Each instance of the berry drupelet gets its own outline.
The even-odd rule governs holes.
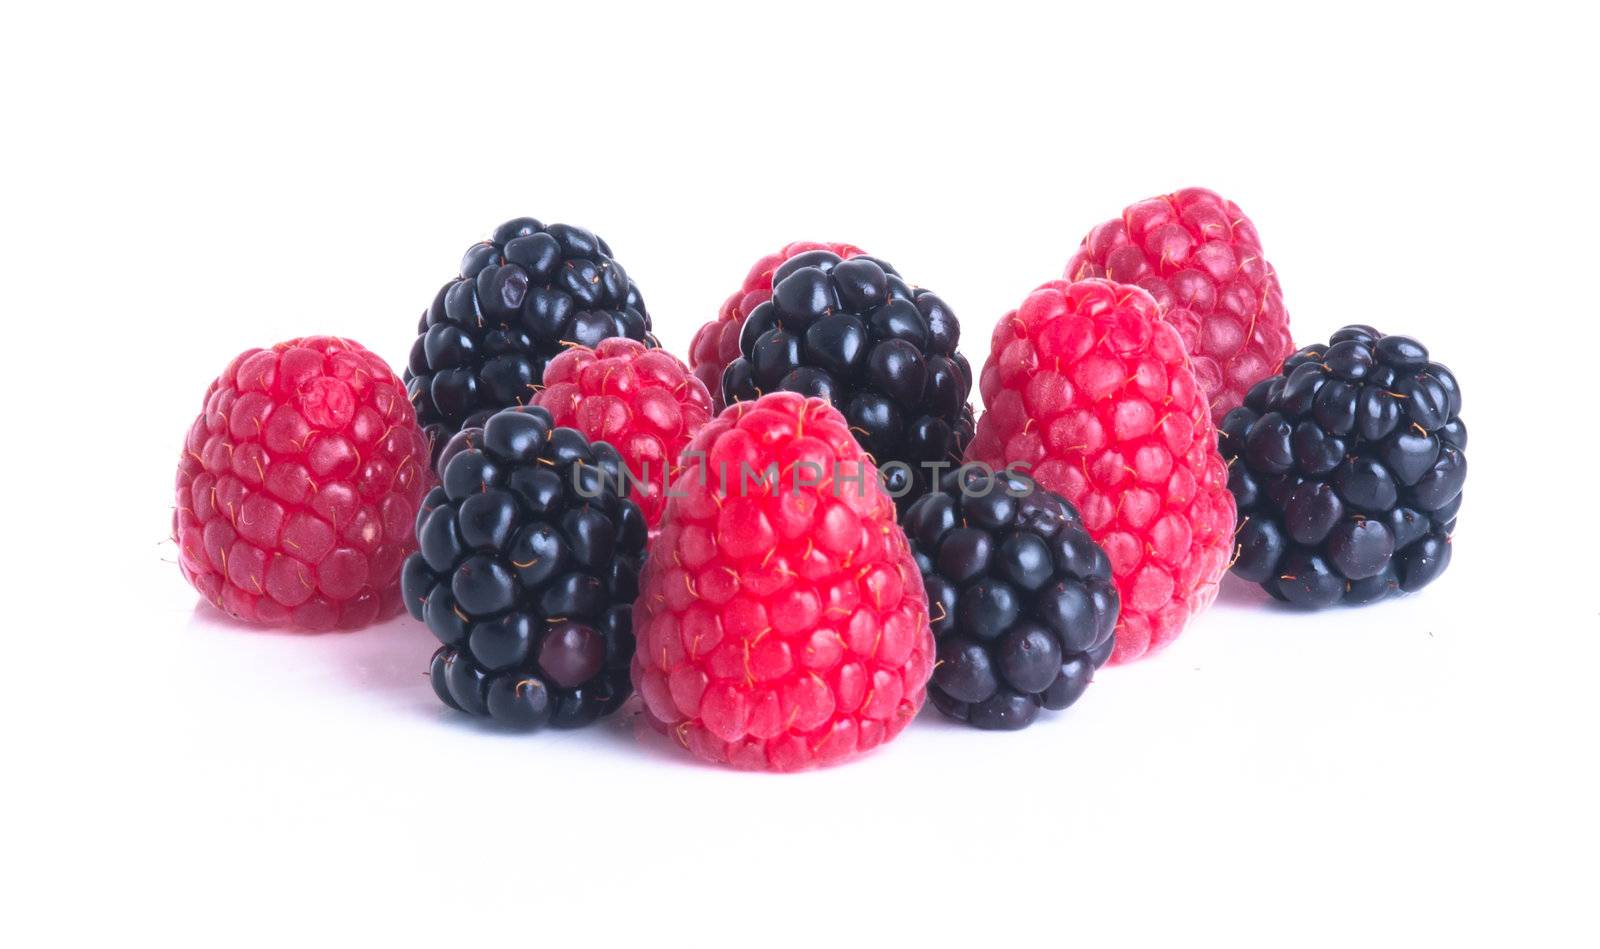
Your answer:
[[[726,367],[740,356],[739,338],[746,318],[756,307],[772,298],[774,273],[784,262],[798,255],[812,251],[828,251],[843,260],[863,255],[864,251],[850,244],[797,241],[759,259],[750,269],[741,288],[726,299],[715,318],[702,325],[693,338],[690,349],[690,367],[711,394],[717,413],[725,407],[721,382]]]
[[[958,350],[960,323],[942,300],[928,290],[911,288],[886,262],[862,255],[846,260],[831,251],[815,250],[790,258],[773,273],[773,298],[751,310],[740,336],[741,357],[730,363],[722,378],[725,401],[730,404],[779,390],[828,399],[847,419],[850,429],[881,470],[887,490],[902,509],[928,491],[942,467],[957,465],[975,427],[968,399],[972,381],[971,368]]]
[[[589,441],[575,429],[554,427],[547,410],[529,405],[501,410],[483,425],[458,432],[441,453],[442,484],[427,495],[415,526],[420,549],[406,561],[402,577],[406,606],[443,644],[432,659],[431,681],[438,696],[447,706],[521,728],[582,726],[618,708],[630,694],[628,670],[634,647],[630,616],[645,542],[645,521],[637,505],[626,497],[620,459],[610,444]]]
[[[556,425],[575,428],[592,440],[604,440],[617,448],[630,478],[631,495],[641,508],[652,531],[658,526],[665,504],[665,490],[678,470],[682,451],[711,414],[711,400],[703,384],[672,354],[623,337],[602,340],[596,348],[573,347],[552,360],[546,369],[545,386],[534,395],[534,403],[549,410]]]
[[[904,515],[903,524],[927,589],[938,660],[928,691],[934,705],[947,716],[983,729],[1020,729],[1033,722],[1040,708],[1061,710],[1076,701],[1111,654],[1120,605],[1108,557],[1083,528],[1075,510],[1061,496],[1011,472],[988,473],[965,469],[945,475],[938,490],[917,501]]]
[[[1460,419],[1461,391],[1455,377],[1413,338],[1385,335],[1359,324],[1335,332],[1329,344],[1306,347],[1287,360],[1282,374],[1259,383],[1223,423],[1220,442],[1231,467],[1229,484],[1241,511],[1234,574],[1259,584],[1274,596],[1305,608],[1366,603],[1421,589],[1440,575],[1451,561],[1451,541],[1466,475],[1466,430]]]
[[[570,345],[596,346],[603,339],[620,336],[657,346],[643,300],[604,240],[583,229],[562,224],[545,225],[531,218],[517,218],[498,227],[490,239],[471,246],[462,259],[460,275],[442,287],[421,319],[405,376],[407,388],[436,459],[445,442],[460,429],[483,425],[489,415],[502,408],[528,402],[549,361]]]
[[[1208,407],[1176,330],[1161,318],[1154,299],[1142,289],[1098,279],[1045,283],[996,325],[981,381],[986,410],[968,453],[995,469],[1021,466],[1030,478],[1068,499],[1110,559],[1122,604],[1112,664],[1136,659],[1171,643],[1191,617],[1214,602],[1231,547],[1236,512]]]
[[[355,342],[331,337],[311,337],[244,352],[208,387],[204,410],[191,426],[179,464],[173,529],[183,574],[207,600],[239,620],[305,630],[352,629],[400,612],[400,564],[415,545],[411,524],[431,480],[426,443],[400,381],[384,361]]]
[[[836,762],[890,740],[910,722],[923,704],[934,659],[924,587],[892,504],[840,413],[825,401],[782,391],[730,407],[705,426],[690,445],[705,461],[680,473],[643,573],[634,617],[638,643],[632,675],[650,721],[702,759],[746,769],[790,771]]]
[[[1294,348],[1278,279],[1265,257],[1254,225],[1234,203],[1207,189],[1192,188],[1130,204],[1119,217],[1092,229],[1066,267],[1066,279],[1103,278],[1140,287],[1152,295],[1184,343],[1215,422],[1219,423],[1255,383],[1274,374]]]

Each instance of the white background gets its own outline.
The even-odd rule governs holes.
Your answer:
[[[821,4],[627,7],[573,3],[456,4],[431,16],[322,3],[7,12],[3,78],[7,600],[5,862],[16,876],[0,915],[32,945],[85,935],[215,943],[641,946],[671,941],[831,945],[1594,945],[1597,828],[1594,375],[1597,341],[1593,27],[1551,7],[1266,6],[1097,4],[1076,10],[924,3],[880,12]],[[662,340],[679,354],[757,256],[797,238],[855,241],[941,294],[963,319],[966,353],[981,364],[994,320],[1060,269],[1086,230],[1135,200],[1193,184],[1233,197],[1257,223],[1302,344],[1353,321],[1419,336],[1463,381],[1472,470],[1451,569],[1421,596],[1359,611],[1285,613],[1239,582],[1157,659],[1104,671],[1079,705],[1016,735],[960,730],[927,713],[895,742],[854,764],[797,776],[746,775],[700,766],[617,719],[577,734],[498,735],[441,708],[421,676],[433,643],[408,617],[355,634],[311,637],[253,632],[217,620],[179,577],[168,535],[176,452],[208,382],[238,350],[312,332],[350,335],[402,366],[418,315],[469,244],[506,217],[528,214],[598,230],[642,288]]]

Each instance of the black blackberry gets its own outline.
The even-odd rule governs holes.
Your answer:
[[[844,414],[858,440],[880,467],[886,486],[902,511],[929,490],[939,474],[929,463],[958,465],[975,428],[968,398],[973,380],[970,365],[957,349],[961,327],[944,301],[927,290],[912,288],[884,261],[864,256],[843,260],[831,251],[819,250],[793,256],[774,272],[773,297],[750,311],[740,335],[741,356],[723,371],[723,394],[728,403],[759,398],[764,393],[783,390],[827,398]]]
[[[1239,506],[1238,552],[1232,572],[1260,585],[1275,597],[1303,607],[1318,608],[1340,602],[1361,604],[1420,589],[1444,572],[1451,559],[1451,541],[1466,475],[1466,430],[1459,417],[1461,392],[1455,377],[1415,340],[1358,325],[1341,328],[1327,345],[1307,346],[1286,361],[1281,374],[1258,383],[1222,423],[1219,442],[1230,467],[1230,488]]]
[[[489,415],[502,408],[526,402],[542,378],[546,363],[573,343],[591,346],[608,337],[626,336],[656,347],[649,316],[638,290],[612,255],[606,242],[587,230],[562,224],[544,225],[532,218],[517,218],[498,227],[490,239],[471,246],[462,259],[460,276],[445,284],[421,319],[404,378],[435,459],[450,436],[463,428],[483,425]]]
[[[965,468],[945,475],[935,490],[912,505],[902,520],[927,589],[938,661],[928,690],[934,705],[947,716],[984,729],[1020,729],[1034,721],[1040,707],[1059,711],[1076,701],[1113,650],[1120,605],[1107,556],[1084,529],[1076,511],[1063,497],[1011,472],[987,473]]]
[[[577,727],[617,709],[630,694],[629,665],[635,647],[630,618],[647,533],[643,514],[626,496],[619,454],[606,442],[591,443],[575,429],[555,428],[543,407],[510,407],[491,416],[482,428],[463,429],[440,454],[444,481],[425,498],[416,523],[420,550],[409,557],[402,572],[402,590],[411,615],[425,622],[443,645],[433,656],[430,679],[439,698],[448,706],[519,727]]]

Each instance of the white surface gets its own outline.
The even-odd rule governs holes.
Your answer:
[[[1594,461],[1595,68],[1584,25],[1535,3],[1497,14],[1376,8],[1096,8],[1055,14],[991,3],[965,18],[918,4],[891,16],[796,5],[697,12],[675,3],[632,12],[580,5],[458,5],[434,18],[284,7],[11,11],[6,29],[4,227],[8,351],[10,623],[6,862],[25,883],[4,914],[34,945],[80,934],[217,942],[582,945],[658,944],[667,926],[698,941],[1000,945],[1593,945],[1596,846]],[[352,336],[401,365],[416,317],[473,239],[515,214],[585,225],[604,235],[642,288],[663,340],[679,354],[756,257],[794,238],[856,241],[947,298],[963,320],[966,353],[981,364],[993,320],[1060,268],[1086,230],[1134,200],[1194,183],[1223,191],[1251,215],[1280,274],[1299,341],[1357,321],[1419,336],[1463,380],[1472,469],[1452,568],[1422,596],[1365,610],[1300,615],[1269,608],[1241,583],[1158,659],[1103,672],[1080,705],[1014,736],[962,731],[931,714],[864,761],[818,773],[775,777],[707,769],[614,721],[589,731],[518,737],[485,731],[438,706],[422,676],[431,637],[408,618],[345,637],[245,632],[196,607],[166,537],[176,452],[208,381],[239,349],[318,331]]]

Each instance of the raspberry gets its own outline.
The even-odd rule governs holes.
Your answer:
[[[968,457],[989,464],[1030,466],[1030,477],[1074,503],[1087,528],[1109,557],[1123,608],[1112,663],[1134,660],[1171,642],[1189,617],[1211,603],[1227,563],[1236,511],[1207,407],[1176,330],[1161,318],[1154,300],[1142,290],[1102,279],[1045,283],[997,324],[980,383],[986,407]]]
[[[469,247],[461,262],[460,275],[443,286],[421,319],[404,378],[435,459],[451,435],[465,427],[482,426],[489,415],[502,408],[525,403],[542,380],[546,364],[571,344],[594,346],[604,339],[621,335],[655,346],[649,315],[635,285],[612,257],[606,242],[587,230],[562,224],[544,225],[530,217],[503,223],[489,239]]]
[[[430,480],[426,442],[400,382],[385,362],[355,342],[331,337],[309,337],[240,353],[208,388],[203,411],[190,428],[178,469],[173,533],[183,574],[204,598],[233,617],[249,622],[311,630],[357,628],[400,611],[398,577],[404,556],[416,546],[411,525]]]
[[[730,407],[700,431],[690,449],[706,453],[703,467],[687,467],[674,482],[663,525],[643,572],[634,618],[639,645],[631,672],[649,717],[701,758],[748,769],[788,771],[830,763],[874,747],[898,734],[922,706],[934,657],[922,580],[888,498],[842,415],[821,399],[776,393]]]
[[[939,489],[913,504],[903,521],[929,597],[938,660],[929,690],[934,705],[947,716],[983,729],[1020,729],[1033,722],[1040,708],[1062,710],[1077,700],[1112,652],[1119,606],[1109,560],[1084,529],[1076,512],[1061,496],[1011,472],[979,473],[970,468],[945,475]]]
[[[1318,608],[1340,602],[1361,604],[1420,589],[1443,573],[1451,558],[1451,540],[1466,476],[1466,430],[1459,417],[1462,390],[1448,368],[1431,361],[1423,345],[1405,336],[1385,336],[1368,326],[1348,326],[1333,335],[1331,344],[1306,347],[1286,361],[1283,373],[1258,384],[1222,424],[1221,447],[1230,464],[1230,486],[1241,513],[1235,574],[1257,583],[1274,596],[1303,607]]]
[[[788,260],[774,272],[774,297],[751,311],[740,337],[741,356],[723,374],[724,397],[728,402],[753,400],[766,392],[781,390],[828,399],[844,414],[853,433],[881,469],[890,494],[903,510],[929,490],[939,468],[958,464],[974,428],[968,399],[972,380],[971,368],[958,350],[960,323],[940,298],[925,289],[912,289],[886,262],[863,255],[844,261],[829,251],[811,251]]]
[[[484,425],[457,433],[440,455],[444,483],[430,492],[416,521],[420,550],[406,561],[402,579],[407,607],[444,644],[433,656],[429,674],[437,696],[450,707],[520,728],[583,726],[620,707],[630,694],[628,670],[634,647],[630,616],[646,537],[643,515],[625,493],[620,458],[610,444],[589,442],[578,430],[554,427],[548,411],[535,405],[496,412]]]
[[[774,271],[787,260],[810,251],[827,251],[842,259],[864,255],[864,250],[849,244],[796,241],[758,260],[750,269],[741,288],[726,299],[716,318],[702,325],[693,337],[690,352],[690,364],[695,374],[710,392],[717,413],[725,407],[722,391],[722,378],[727,366],[740,356],[739,339],[745,319],[757,306],[771,299]]]
[[[544,388],[536,393],[533,402],[549,410],[556,425],[576,428],[592,441],[604,440],[617,449],[632,481],[632,499],[639,504],[651,529],[657,528],[665,505],[664,490],[677,470],[679,457],[693,435],[711,417],[711,399],[705,388],[674,355],[627,338],[602,340],[596,348],[574,347],[550,361],[544,373]]]
[[[1208,190],[1193,188],[1131,204],[1120,217],[1092,229],[1066,267],[1066,279],[1103,278],[1141,287],[1153,296],[1183,340],[1215,423],[1240,403],[1253,384],[1276,373],[1294,347],[1276,273],[1264,256],[1255,227],[1235,204]]]

